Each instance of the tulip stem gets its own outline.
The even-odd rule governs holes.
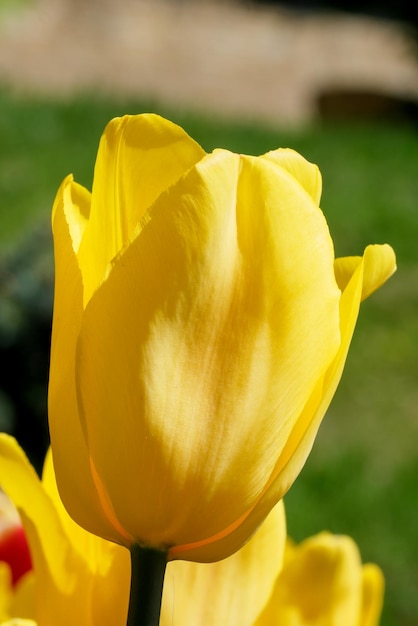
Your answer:
[[[127,622],[127,626],[158,626],[159,622],[164,578],[167,560],[167,553],[158,550],[140,547],[137,543],[131,547],[131,582],[129,606]]]

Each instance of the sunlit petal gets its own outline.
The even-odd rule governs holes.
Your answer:
[[[319,206],[322,190],[322,179],[320,171],[317,165],[310,163],[294,150],[281,148],[269,152],[262,156],[288,171],[292,175],[311,197],[315,204]]]
[[[340,289],[344,290],[359,264],[363,261],[365,266],[363,277],[362,295],[361,299],[364,300],[386,282],[396,270],[396,258],[393,250],[388,244],[382,245],[371,245],[367,247],[364,253],[364,257],[340,257],[335,260],[335,271],[336,279]]]
[[[160,194],[168,188],[186,171],[204,156],[205,152],[182,128],[157,115],[146,114],[139,116],[126,116],[112,120],[107,126],[102,136],[95,167],[90,218],[79,250],[78,257],[84,284],[84,303],[87,303],[93,292],[103,279],[108,264],[129,240],[145,212]]]
[[[102,536],[112,536],[113,530],[103,515],[97,492],[92,479],[89,455],[79,417],[75,383],[75,349],[82,318],[83,285],[76,254],[89,212],[89,194],[85,193],[68,177],[61,186],[56,198],[53,211],[53,222],[55,261],[55,290],[48,400],[50,433],[56,455],[55,470],[59,477],[61,496],[66,506],[71,502],[71,509],[79,524],[86,525],[88,519],[91,530]]]

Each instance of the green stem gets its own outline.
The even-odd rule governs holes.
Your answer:
[[[136,544],[131,547],[131,584],[127,626],[158,626],[159,622],[162,594],[167,557],[166,553],[155,549],[143,548]]]

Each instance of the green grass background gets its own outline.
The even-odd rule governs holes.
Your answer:
[[[398,255],[398,273],[363,305],[343,379],[304,470],[286,498],[289,534],[298,540],[322,530],[350,534],[358,543],[364,560],[378,563],[384,571],[387,585],[382,626],[416,626],[418,622],[418,457],[417,453],[418,425],[417,348],[418,332],[418,128],[410,125],[364,124],[316,125],[295,132],[250,121],[221,120],[205,115],[169,109],[154,102],[111,100],[88,94],[64,101],[19,96],[6,89],[0,89],[0,246],[5,249],[15,246],[39,220],[48,220],[55,193],[62,179],[71,171],[77,180],[91,189],[94,161],[101,132],[110,118],[127,113],[158,112],[181,124],[208,151],[218,146],[245,153],[258,154],[280,146],[294,148],[321,167],[324,184],[322,207],[327,218],[338,255],[360,254],[368,243],[390,243]]]

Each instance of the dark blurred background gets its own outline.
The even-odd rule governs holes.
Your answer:
[[[278,6],[285,6],[291,9],[295,9],[314,12],[321,11],[342,11],[346,12],[396,20],[416,28],[418,27],[418,4],[405,0],[398,0],[374,1],[366,2],[359,0],[341,0],[337,2],[332,0],[290,0],[282,2],[278,2],[275,0],[254,0],[258,4],[268,4]]]

